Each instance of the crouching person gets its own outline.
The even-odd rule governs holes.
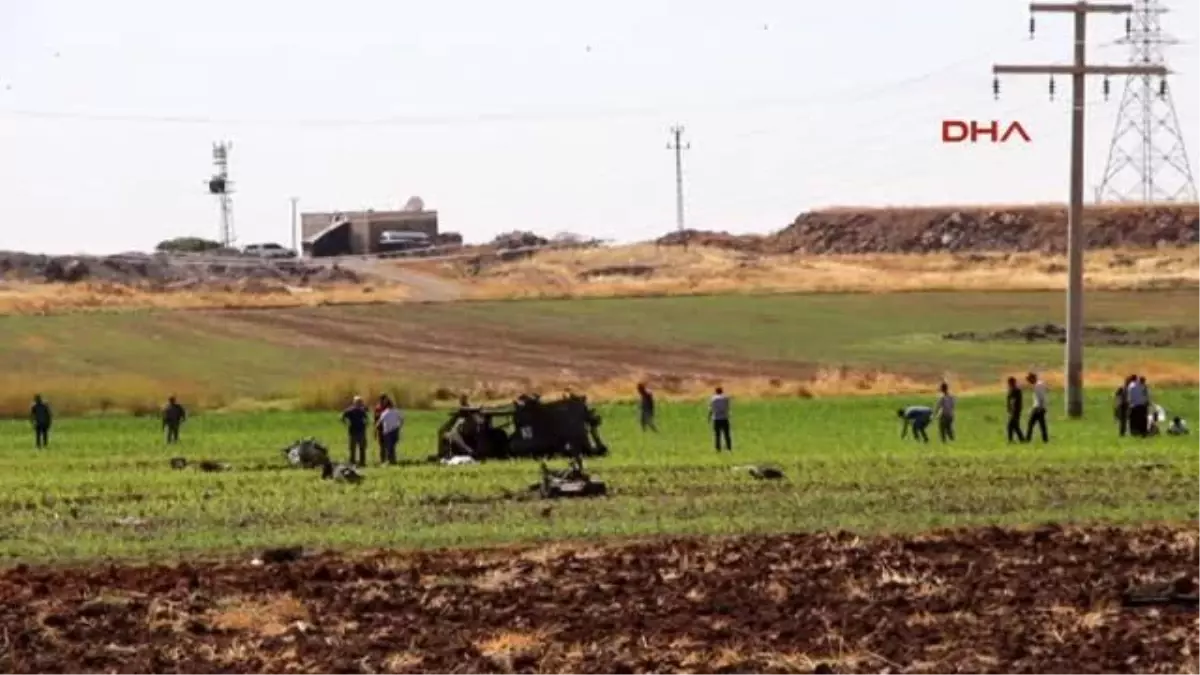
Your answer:
[[[933,409],[927,406],[911,406],[897,410],[897,414],[903,421],[901,439],[905,438],[910,427],[915,441],[922,441],[927,443],[929,439],[926,429],[932,421]]]

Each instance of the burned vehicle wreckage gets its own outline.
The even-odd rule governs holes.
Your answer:
[[[494,407],[462,407],[451,413],[450,418],[438,430],[438,452],[430,460],[441,461],[465,455],[477,461],[516,458],[546,459],[556,457],[580,458],[605,456],[609,451],[597,433],[602,419],[587,403],[586,396],[569,394],[557,400],[544,401],[537,395],[522,395],[512,404]]]

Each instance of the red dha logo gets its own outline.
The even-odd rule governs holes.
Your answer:
[[[1002,134],[1000,134],[1000,122],[993,120],[984,125],[976,121],[948,120],[942,120],[942,143],[958,143],[968,140],[972,143],[977,143],[980,136],[988,136],[992,143],[1007,143],[1014,134],[1018,135],[1027,143],[1032,140],[1019,121],[1014,121],[1007,125]]]

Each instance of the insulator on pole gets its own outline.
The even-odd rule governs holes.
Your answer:
[[[997,100],[999,99],[1000,91],[1000,82],[998,76],[994,76],[993,83],[993,89],[994,99]]]
[[[1050,100],[1053,101],[1055,96],[1055,80],[1052,74],[1049,81],[1049,92]]]
[[[1125,27],[1126,37],[1130,37],[1132,33],[1132,20],[1130,17],[1126,17],[1125,22]]]
[[[1160,98],[1165,98],[1167,95],[1167,82],[1165,78],[1160,81],[1159,94]]]
[[[1103,96],[1106,101],[1109,99],[1111,87],[1110,82],[1110,78],[1106,75],[1103,81]]]
[[[1029,21],[1029,36],[1031,40],[1034,39],[1035,29],[1036,20],[1034,16],[1030,16]]]

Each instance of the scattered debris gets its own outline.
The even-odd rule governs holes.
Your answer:
[[[278,564],[292,562],[299,560],[304,556],[304,550],[302,546],[292,546],[267,549],[263,551],[261,555],[253,560],[252,563],[259,564]]]
[[[464,455],[456,455],[456,456],[445,458],[441,460],[441,464],[449,466],[456,466],[478,464],[479,462],[472,457]]]
[[[1136,465],[1138,469],[1145,471],[1161,470],[1170,468],[1170,464],[1162,462],[1143,462]]]
[[[571,459],[568,469],[555,471],[548,468],[545,462],[541,463],[542,480],[530,487],[531,491],[538,491],[543,498],[550,499],[569,497],[591,497],[607,495],[607,486],[605,482],[593,480],[583,469],[582,456],[577,456]]]
[[[734,470],[747,472],[751,476],[756,479],[763,480],[778,480],[784,478],[784,474],[780,469],[770,466],[749,465],[734,467]]]
[[[312,437],[308,437],[296,441],[281,450],[290,465],[296,467],[308,469],[323,467],[330,461],[328,448]]]
[[[145,518],[130,516],[125,516],[115,520],[113,524],[124,527],[141,527],[146,525],[150,522]]]
[[[226,463],[209,460],[202,460],[197,464],[197,468],[201,471],[206,472],[224,472],[232,470],[232,465]]]
[[[230,464],[213,460],[202,460],[194,464],[197,470],[205,472],[223,472],[232,470],[232,465]],[[181,470],[188,467],[191,463],[184,457],[175,457],[170,459],[170,465],[172,469]]]
[[[1198,596],[1196,583],[1191,577],[1183,576],[1171,582],[1144,585],[1128,589],[1122,593],[1121,599],[1123,607],[1162,606],[1178,606],[1193,610],[1200,610],[1200,596]]]
[[[355,484],[361,483],[365,478],[358,470],[355,466],[347,464],[335,464],[328,460],[323,464],[322,471],[322,479]]]

